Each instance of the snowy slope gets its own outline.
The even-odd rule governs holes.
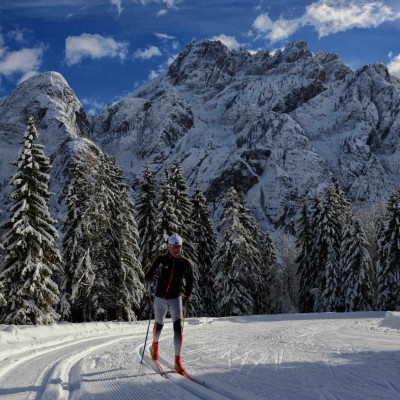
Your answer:
[[[206,382],[206,387],[200,386],[170,372],[167,380],[145,365],[139,366],[140,357],[147,326],[147,322],[127,323],[95,323],[77,324],[61,323],[49,326],[0,326],[0,398],[9,400],[26,399],[99,399],[103,400],[154,399],[229,399],[238,400],[261,399],[361,399],[400,399],[399,371],[400,359],[400,313],[364,312],[344,314],[295,314],[223,318],[194,318],[185,320],[182,358],[186,367],[192,375]],[[160,342],[160,361],[165,367],[173,360],[172,324],[167,321]]]

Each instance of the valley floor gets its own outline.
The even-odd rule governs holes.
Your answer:
[[[25,327],[0,325],[0,400],[46,400],[66,399],[70,400],[187,399],[230,399],[237,400],[270,399],[363,399],[400,399],[400,313],[365,312],[344,314],[294,314],[223,318],[193,318],[185,320],[182,356],[183,364],[193,376],[206,383],[205,388],[171,372],[164,378],[144,364],[140,365],[141,352],[147,328],[147,322],[125,323],[95,323],[77,324],[61,323],[48,326]],[[160,341],[160,361],[165,367],[173,361],[173,331],[171,322],[166,322]]]

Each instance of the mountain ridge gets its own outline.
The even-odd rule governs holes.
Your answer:
[[[324,190],[334,177],[339,178],[343,188],[353,202],[373,202],[390,193],[392,187],[399,184],[398,172],[400,125],[400,80],[390,74],[384,64],[378,63],[353,70],[344,64],[337,54],[321,52],[313,55],[304,41],[295,41],[271,55],[266,49],[252,54],[243,49],[230,50],[219,41],[202,40],[188,45],[162,74],[139,88],[116,104],[109,105],[90,121],[81,104],[62,76],[54,72],[44,73],[25,81],[11,94],[0,100],[0,141],[8,144],[8,149],[15,148],[16,133],[19,141],[25,128],[23,114],[31,107],[37,121],[37,128],[57,164],[53,170],[56,191],[64,193],[68,178],[63,176],[63,166],[58,156],[63,143],[77,141],[76,148],[98,146],[115,157],[127,174],[129,182],[136,189],[145,159],[157,174],[179,156],[189,187],[199,180],[208,198],[214,220],[218,224],[222,209],[224,191],[231,185],[245,193],[248,205],[264,229],[279,230],[294,224],[300,197]],[[6,186],[2,163],[0,207],[4,210]],[[62,215],[63,194],[59,194],[54,202],[58,205],[58,215]],[[36,93],[31,103],[22,92],[29,89]],[[11,113],[10,95],[21,100]],[[73,160],[76,149],[66,157]],[[6,130],[13,125],[12,136]],[[55,135],[56,140],[51,140],[50,131]]]

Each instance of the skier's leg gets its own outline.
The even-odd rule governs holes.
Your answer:
[[[154,307],[155,321],[154,325],[153,336],[153,342],[158,343],[165,320],[166,312],[167,314],[168,305],[166,300],[155,296]]]
[[[169,308],[171,316],[173,323],[174,335],[174,339],[175,355],[180,357],[183,339],[182,326],[183,315],[182,299],[180,295],[178,298],[169,300]]]

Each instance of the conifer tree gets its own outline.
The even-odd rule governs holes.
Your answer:
[[[119,225],[119,231],[120,237],[118,238],[119,248],[119,263],[117,287],[118,291],[117,305],[118,311],[118,321],[125,319],[131,321],[137,320],[137,316],[140,309],[140,305],[144,292],[144,284],[143,286],[144,275],[141,264],[139,261],[140,250],[138,245],[139,237],[136,221],[133,214],[134,206],[128,191],[128,186],[122,184],[120,201],[119,210],[117,221]]]
[[[326,282],[322,295],[325,302],[327,311],[342,311],[344,306],[343,301],[342,282],[341,278],[342,274],[340,270],[340,250],[341,240],[340,211],[338,208],[337,198],[332,187],[328,187],[325,195],[323,211],[319,223],[319,227],[320,251],[322,251],[322,259],[325,271]]]
[[[262,256],[261,277],[263,283],[264,289],[263,303],[260,312],[269,314],[273,312],[273,307],[274,299],[272,298],[273,288],[276,281],[276,268],[277,260],[275,246],[272,239],[271,235],[268,230],[265,233],[265,234],[262,252]]]
[[[379,257],[377,271],[378,269],[378,300],[380,310],[386,311],[388,310],[392,311],[398,309],[400,305],[400,190],[398,189],[392,193],[388,200],[386,221],[379,240]]]
[[[63,227],[63,252],[64,268],[61,289],[61,298],[60,311],[64,320],[79,321],[90,321],[92,317],[92,292],[95,275],[95,268],[92,263],[91,253],[93,238],[93,231],[97,230],[94,224],[93,211],[94,207],[93,200],[94,187],[98,168],[98,154],[94,148],[89,148],[79,156],[69,170],[71,178],[66,199],[66,215]]]
[[[249,233],[242,224],[243,219],[241,214],[242,208],[238,194],[234,188],[230,188],[226,195],[226,202],[221,225],[222,229],[222,237],[218,245],[215,257],[213,262],[216,274],[214,288],[216,295],[216,301],[219,307],[218,313],[220,316],[241,315],[250,315],[254,313],[255,303],[253,295],[257,286],[257,278],[254,274],[254,266],[252,261],[248,255],[248,250],[251,243],[249,239]]]
[[[139,246],[141,250],[140,261],[144,269],[147,270],[153,259],[152,249],[155,239],[155,217],[156,201],[155,178],[147,161],[146,161],[144,170],[142,174],[142,180],[139,185],[139,193],[136,204],[136,218],[138,227],[139,239]]]
[[[193,267],[193,287],[191,297],[191,301],[187,304],[186,311],[186,316],[193,317],[203,315],[202,304],[199,295],[199,273],[197,259],[197,254],[195,244],[193,225],[191,218],[192,214],[192,203],[191,203],[187,185],[182,173],[182,168],[178,157],[174,162],[170,172],[171,192],[171,196],[173,200],[174,209],[177,216],[178,228],[176,232],[180,234],[184,241],[183,248],[183,255],[191,260]]]
[[[310,292],[313,298],[312,312],[319,312],[324,311],[324,304],[322,295],[325,285],[325,272],[322,254],[320,251],[321,237],[321,232],[318,228],[321,220],[321,216],[323,212],[323,201],[317,193],[313,199],[311,204],[309,224],[311,242],[309,256],[309,263],[308,272],[309,276],[308,281],[310,285]]]
[[[156,234],[152,249],[154,256],[167,251],[167,247],[169,236],[175,232],[179,234],[180,221],[176,211],[174,198],[171,193],[170,172],[168,166],[166,166],[162,175],[160,183],[159,192],[157,199],[157,204],[155,224],[155,228]]]
[[[251,215],[250,211],[246,206],[245,198],[243,193],[238,193],[239,212],[240,220],[244,227],[249,244],[247,250],[248,256],[252,261],[253,264],[251,273],[254,278],[255,285],[253,290],[254,308],[253,313],[258,314],[263,313],[266,307],[267,299],[267,291],[268,289],[263,279],[265,274],[262,255],[263,251],[263,236],[259,226],[255,218]]]
[[[199,182],[197,180],[195,193],[192,199],[192,211],[193,231],[197,254],[197,262],[199,274],[199,278],[198,285],[201,289],[201,302],[203,306],[203,316],[215,316],[216,312],[215,295],[213,289],[214,277],[214,270],[212,262],[217,246],[217,242],[214,225],[210,217],[210,213],[206,204],[206,200]]]
[[[373,289],[370,277],[370,272],[372,268],[371,260],[367,250],[367,243],[365,234],[361,227],[360,223],[354,216],[349,224],[345,227],[342,243],[342,247],[341,251],[342,255],[343,286],[344,302],[346,312],[359,311],[369,311],[373,309]]]
[[[310,257],[312,249],[312,239],[310,223],[310,218],[307,201],[305,197],[303,197],[302,202],[303,205],[297,226],[296,239],[296,246],[299,252],[299,255],[296,260],[297,268],[297,272],[299,275],[300,294],[299,292],[299,311],[303,313],[313,312],[314,308],[314,299],[312,293],[315,283],[315,275],[312,270]]]
[[[58,236],[55,226],[56,222],[50,215],[48,208],[48,200],[52,194],[48,191],[50,162],[43,152],[44,146],[35,143],[39,136],[36,130],[32,114],[27,120],[27,127],[17,161],[11,163],[19,169],[12,176],[11,185],[14,186],[10,194],[13,202],[10,208],[10,219],[0,226],[6,230],[2,238],[2,244],[6,250],[5,264],[0,275],[0,280],[3,284],[2,292],[7,304],[1,309],[0,322],[7,324],[46,324],[56,322],[60,316],[55,312],[54,307],[59,301],[59,294],[58,287],[52,279],[53,274],[58,270],[61,263],[61,256],[56,243]]]
[[[3,288],[4,286],[2,281],[0,279],[0,307],[6,305],[6,301],[2,293]],[[3,256],[1,253],[2,252],[5,250],[1,243],[0,242],[0,273],[3,269]],[[0,209],[0,213],[1,215],[1,211]]]

